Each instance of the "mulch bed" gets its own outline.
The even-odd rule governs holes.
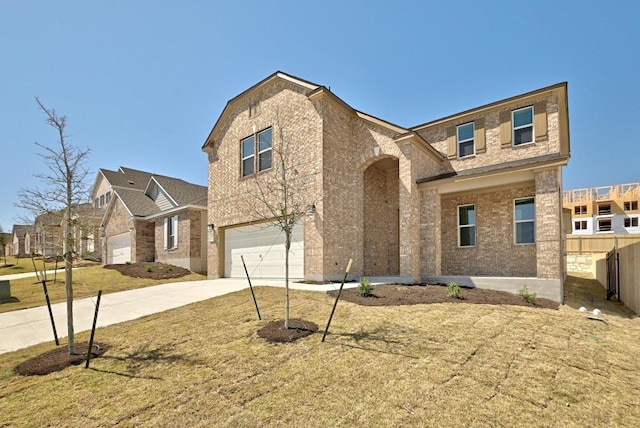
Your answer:
[[[52,350],[30,359],[16,366],[15,372],[23,376],[44,375],[49,374],[63,369],[72,365],[79,365],[85,363],[88,349],[88,344],[75,344],[74,349],[75,354],[69,356],[66,344]],[[109,344],[99,343],[94,343],[91,355],[91,359],[97,358],[104,354],[109,348]]]
[[[443,284],[417,285],[404,285],[395,284],[391,285],[376,285],[371,296],[364,297],[357,294],[357,289],[343,289],[340,299],[365,306],[387,306],[444,303],[460,303],[527,306],[554,309],[559,309],[559,303],[543,298],[537,298],[531,303],[526,302],[522,297],[506,292],[486,289],[461,287],[461,298],[449,298],[446,293],[447,287]],[[327,293],[335,297],[338,291],[331,291]]]
[[[182,277],[190,274],[190,271],[181,267],[155,262],[142,262],[144,263],[114,264],[104,265],[104,268],[116,270],[122,274],[130,277],[156,279],[155,280],[177,278]]]
[[[318,331],[318,327],[315,323],[305,320],[296,318],[294,319],[289,319],[289,329],[284,329],[284,320],[279,320],[270,322],[258,331],[258,335],[268,341],[279,343],[293,342],[298,339],[308,336]]]

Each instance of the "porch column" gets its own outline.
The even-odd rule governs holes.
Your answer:
[[[420,200],[416,182],[417,178],[417,172],[412,157],[420,155],[413,152],[419,150],[409,143],[400,146],[403,155],[399,160],[399,216],[400,276],[413,283],[420,282]]]
[[[537,277],[548,279],[563,279],[563,252],[561,230],[562,209],[561,186],[561,173],[560,166],[556,168],[534,171],[536,192],[535,197],[536,245]]]
[[[434,188],[421,191],[420,214],[420,221],[421,275],[437,276],[441,275],[441,263],[442,259],[441,242],[441,197],[436,188]]]

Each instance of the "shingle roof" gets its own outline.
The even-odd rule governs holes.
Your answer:
[[[139,217],[143,217],[154,214],[159,213],[160,210],[153,200],[142,191],[133,189],[117,189],[116,192],[124,204],[131,212],[133,216]]]
[[[190,183],[183,180],[164,176],[154,175],[153,178],[170,196],[180,206],[190,205],[207,206],[207,187]]]
[[[144,190],[148,183],[150,178],[153,174],[149,172],[137,170],[125,167],[120,167],[118,171],[113,171],[101,168],[100,170],[104,176],[113,187],[127,188],[131,189]]]

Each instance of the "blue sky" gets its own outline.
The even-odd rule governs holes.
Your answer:
[[[69,142],[91,150],[90,169],[117,169],[120,165],[151,171],[206,185],[207,163],[200,147],[228,100],[278,69],[329,88],[354,108],[403,126],[411,126],[559,82],[568,80],[572,155],[564,174],[564,189],[640,181],[640,131],[634,105],[640,94],[640,2],[636,1],[406,1],[232,1],[61,1],[0,0],[0,147],[2,170],[0,184],[0,223],[7,232],[23,213],[13,207],[18,189],[39,185],[33,175],[44,171],[34,142],[54,145],[56,135],[33,100],[36,95],[47,106],[68,117]]]

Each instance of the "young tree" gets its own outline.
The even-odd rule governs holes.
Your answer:
[[[280,229],[285,234],[285,314],[284,323],[285,329],[289,329],[289,254],[291,246],[291,238],[294,226],[309,212],[315,210],[315,205],[320,201],[321,197],[317,191],[316,176],[320,173],[308,165],[302,165],[300,158],[301,153],[295,151],[295,143],[285,136],[285,130],[281,125],[278,112],[276,112],[276,122],[272,130],[272,141],[259,141],[258,145],[262,147],[270,144],[272,149],[271,159],[272,167],[270,172],[263,174],[257,174],[253,180],[254,186],[247,191],[252,195],[253,201],[249,202],[249,210],[253,216]]]
[[[55,129],[57,133],[57,144],[51,146],[35,143],[41,150],[39,154],[47,168],[47,172],[34,175],[45,185],[44,189],[34,188],[23,188],[18,192],[19,202],[15,206],[28,210],[36,216],[50,213],[63,212],[63,255],[65,266],[65,284],[67,315],[68,343],[68,354],[74,354],[73,299],[72,272],[74,260],[74,237],[72,231],[75,214],[74,210],[82,202],[87,201],[88,191],[87,178],[90,173],[86,166],[90,149],[83,150],[69,143],[67,139],[66,128],[67,120],[66,116],[59,116],[54,109],[49,109],[36,97],[36,103],[45,115],[47,124]]]

